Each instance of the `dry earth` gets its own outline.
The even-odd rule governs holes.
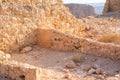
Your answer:
[[[85,80],[90,80],[88,79],[96,80],[98,79],[103,80],[110,80],[109,77],[118,78],[115,80],[119,80],[120,78],[120,61],[118,60],[112,60],[104,58],[94,56],[83,54],[79,52],[64,52],[58,51],[42,48],[36,45],[32,46],[33,48],[33,50],[27,53],[22,54],[20,53],[16,53],[12,54],[12,59],[17,61],[19,62],[28,63],[32,65],[36,65],[35,66],[43,68],[48,69],[59,72],[63,72],[64,74],[64,72],[71,75],[71,76],[78,77],[78,76],[81,77],[87,78],[87,77],[89,78]],[[105,74],[103,74],[90,73],[85,70],[84,69],[84,68],[89,67],[95,67],[95,66],[103,70],[104,73],[105,71]],[[82,58],[81,59],[77,61],[79,62],[74,61],[74,57],[76,60],[77,56],[78,58]],[[64,78],[61,80],[68,80],[68,77]],[[73,80],[77,80],[74,78],[70,79]],[[73,63],[70,62],[73,61]],[[114,77],[117,76],[119,77]],[[92,79],[93,78],[95,79]]]

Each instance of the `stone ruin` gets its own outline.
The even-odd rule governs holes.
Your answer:
[[[102,43],[102,42],[92,40],[92,39],[81,37],[74,34],[80,33],[81,30],[84,25],[80,22],[70,13],[68,8],[67,8],[63,5],[61,0],[0,0],[0,51],[0,74],[2,75],[6,75],[18,80],[21,77],[25,78],[25,80],[48,80],[51,76],[56,79],[57,75],[63,76],[63,74],[61,73],[54,72],[38,67],[31,65],[27,63],[24,63],[13,60],[11,60],[12,53],[17,52],[18,52],[23,48],[27,46],[36,45],[36,44],[42,47],[56,50],[65,51],[78,51],[84,53],[105,57],[113,59],[120,59],[120,45]]]

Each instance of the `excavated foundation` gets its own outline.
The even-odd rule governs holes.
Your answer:
[[[37,40],[36,40],[38,45],[34,45],[32,46],[33,50],[27,53],[22,53],[22,54],[19,52],[10,54],[6,54],[3,52],[0,53],[0,59],[1,63],[0,68],[0,74],[2,75],[9,76],[13,79],[17,79],[16,80],[23,78],[26,80],[40,80],[42,79],[47,80],[51,79],[56,80],[65,80],[69,79],[76,80],[82,79],[87,79],[87,77],[85,78],[85,71],[81,72],[84,65],[93,65],[98,63],[98,65],[102,65],[105,70],[109,72],[109,75],[114,75],[118,74],[115,72],[118,70],[120,70],[119,65],[120,67],[119,60],[115,60],[116,59],[120,59],[119,52],[119,46],[116,46],[112,44],[107,44],[99,42],[97,42],[87,39],[86,39],[68,35],[70,34],[65,34],[61,32],[59,32],[55,30],[41,29],[39,27],[37,34]],[[82,66],[76,66],[75,70],[73,69],[72,71],[70,68],[70,72],[67,72],[67,69],[65,68],[66,64],[70,62],[74,56],[79,56],[81,55],[85,55],[83,56],[88,57],[88,60],[84,61],[81,65]],[[93,59],[96,58],[98,59],[98,62],[88,62],[93,58]],[[109,59],[102,58],[99,57],[101,57],[105,57],[113,59],[113,61]],[[91,55],[100,56],[98,57],[90,57],[89,55]],[[108,64],[110,61],[111,63],[112,64]],[[44,36],[41,35],[45,34],[44,35]],[[108,62],[107,63],[103,63],[106,62]],[[106,64],[108,65],[106,66],[105,66]],[[118,78],[117,78],[118,80],[120,79]],[[45,48],[40,48],[43,47]]]
[[[22,1],[18,0],[0,0],[0,20],[1,24],[0,29],[0,76],[5,76],[10,77],[11,80],[13,79],[20,80],[82,80],[86,80],[91,78],[95,80],[94,76],[88,76],[87,72],[83,71],[83,66],[90,65],[98,64],[99,65],[106,71],[109,73],[104,76],[109,75],[109,77],[104,77],[108,80],[113,76],[117,75],[116,79],[118,80],[120,79],[119,75],[120,71],[120,61],[119,63],[120,57],[120,46],[119,44],[100,42],[97,40],[90,38],[91,35],[82,36],[81,34],[86,33],[89,28],[85,23],[89,22],[84,19],[81,21],[77,20],[71,13],[70,14],[68,8],[64,7],[61,0],[34,0],[36,1],[26,0]],[[73,62],[73,58],[77,56],[80,57],[80,61],[78,58],[77,62]],[[107,22],[100,23],[94,22],[101,25],[107,24]],[[106,62],[108,63],[103,63]]]

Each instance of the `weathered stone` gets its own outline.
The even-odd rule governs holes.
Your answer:
[[[93,60],[92,58],[92,62],[94,62],[98,60],[94,58]]]
[[[86,74],[91,75],[96,73],[96,70],[92,68],[88,71],[88,73]]]
[[[103,12],[103,13],[112,12],[120,11],[120,0],[106,0],[105,6]]]
[[[97,69],[96,70],[96,74],[98,74],[98,75],[102,73],[101,69],[99,68]]]
[[[67,73],[71,72],[67,69],[62,69],[63,72]]]
[[[75,68],[76,64],[75,65],[74,60],[73,62],[72,60],[68,62],[66,66],[66,68]]]
[[[32,47],[27,47],[23,48],[20,52],[22,53],[26,53],[32,51]]]
[[[89,66],[84,66],[83,69],[84,71],[88,71],[92,68]]]
[[[91,67],[95,69],[100,69],[100,66],[96,64],[95,64]]]

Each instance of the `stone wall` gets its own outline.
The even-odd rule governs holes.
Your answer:
[[[79,51],[84,53],[89,54],[100,56],[101,56],[113,59],[120,59],[120,47],[119,45],[115,45],[111,43],[109,44],[102,43],[88,39],[78,37],[74,36],[70,36],[69,34],[62,33],[62,32],[51,29],[44,29],[38,28],[37,31],[37,43],[41,46],[46,48],[50,48],[55,50],[70,51]],[[67,74],[66,74],[62,72],[57,72],[53,70],[47,69],[42,68],[25,63],[20,62],[12,60],[10,54],[7,54],[1,51],[0,52],[0,75],[9,76],[13,79],[19,80],[23,79],[24,80],[42,80],[40,79],[46,80],[50,79],[57,80],[61,80],[66,77]],[[80,80],[79,78],[78,80]],[[45,36],[42,36],[43,35]]]
[[[50,48],[55,50],[66,51],[79,51],[83,53],[90,54],[98,56],[105,57],[113,59],[120,59],[120,46],[118,45],[117,45],[110,43],[103,43],[96,41],[94,41],[90,39],[79,37],[74,36],[67,34],[63,33],[59,31],[47,29],[48,30],[43,29],[45,30],[39,28],[38,31],[37,39],[38,39],[37,41],[39,45],[46,48]],[[44,34],[44,36],[40,36],[42,35]]]
[[[103,12],[103,13],[112,12],[120,11],[120,0],[106,0],[105,6]]]
[[[57,80],[61,80],[65,75],[63,73],[54,71],[54,70],[47,69],[34,66],[29,64],[16,61],[11,59],[10,54],[7,54],[1,51],[0,52],[0,75],[2,75],[8,77],[9,77],[14,80],[46,80],[50,79]]]

